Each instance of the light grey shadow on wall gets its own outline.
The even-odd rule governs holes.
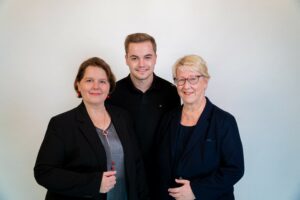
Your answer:
[[[300,185],[299,183],[298,188],[299,188],[297,192],[296,193],[295,198],[294,196],[293,200],[300,200]],[[299,1],[300,3],[300,0]]]
[[[5,197],[1,191],[0,192],[0,200],[9,200],[6,198]],[[1,0],[0,2],[1,4]]]

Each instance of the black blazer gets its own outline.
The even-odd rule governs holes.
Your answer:
[[[74,109],[54,117],[50,121],[45,136],[39,151],[34,169],[35,178],[38,183],[48,189],[46,200],[83,200],[106,199],[106,195],[99,193],[101,182],[103,172],[107,171],[106,154],[100,139],[83,103],[81,103],[78,107]],[[124,152],[125,172],[126,176],[128,199],[135,200],[146,199],[147,193],[143,164],[135,141],[132,127],[126,112],[116,107],[107,105],[105,106],[110,115],[115,128],[122,144]]]
[[[159,179],[158,188],[158,195],[157,199],[172,199],[168,194],[167,189],[174,186],[175,178],[181,177],[190,181],[191,187],[196,199],[207,200],[234,200],[233,189],[233,185],[243,176],[244,170],[243,150],[235,118],[231,115],[212,104],[207,97],[207,102],[203,112],[200,117],[186,145],[180,158],[178,164],[174,164],[174,157],[176,149],[176,137],[180,124],[182,108],[176,110],[166,115],[161,124],[158,134],[163,135],[159,147],[160,147],[157,155],[158,159],[158,175]]]

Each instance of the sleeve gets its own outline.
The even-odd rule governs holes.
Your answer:
[[[141,153],[134,133],[133,122],[130,117],[127,111],[126,113],[127,117],[126,118],[128,122],[127,123],[130,134],[132,146],[133,151],[134,155],[136,170],[136,178],[137,188],[138,198],[142,200],[148,200],[150,199],[149,194],[148,187],[149,189],[146,179],[146,177],[144,164]]]
[[[102,173],[75,172],[75,170],[69,170],[64,167],[67,161],[67,156],[65,153],[65,141],[60,135],[61,129],[55,119],[56,118],[52,118],[49,123],[45,136],[40,148],[35,165],[34,170],[34,175],[37,182],[52,192],[57,193],[62,195],[78,197],[90,197],[98,195],[100,187],[101,181]]]
[[[181,105],[181,100],[177,92],[177,88],[175,91],[175,92],[174,96],[175,94],[174,98],[175,106],[173,107],[180,107]]]
[[[222,134],[221,133],[220,150],[220,163],[219,168],[208,176],[204,178],[199,179],[191,180],[191,187],[193,192],[197,199],[218,199],[222,194],[227,193],[232,190],[234,184],[243,176],[244,172],[244,165],[243,150],[241,141],[236,121],[235,121],[234,117],[230,116],[227,119],[225,123],[224,130],[221,130]]]
[[[168,99],[170,109],[169,111],[173,109],[173,108],[177,108],[181,106],[181,100],[179,96],[177,91],[176,86],[174,86],[172,85],[169,92]]]
[[[150,199],[149,198],[149,193],[148,188],[149,188],[146,181],[146,177],[144,165],[141,154],[140,155],[140,151],[137,146],[138,145],[134,145],[135,147],[136,157],[135,164],[136,162],[136,167],[137,181],[136,179],[138,190],[138,195],[139,199],[144,200]]]

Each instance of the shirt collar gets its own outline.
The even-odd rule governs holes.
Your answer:
[[[155,72],[153,75],[153,81],[150,87],[146,92],[153,90],[158,89],[160,88],[159,79],[159,77],[155,75]],[[130,73],[126,78],[126,82],[128,86],[132,91],[141,92],[141,91],[136,88],[133,83],[130,77]]]

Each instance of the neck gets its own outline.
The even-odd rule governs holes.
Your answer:
[[[132,80],[133,84],[135,87],[143,92],[145,92],[151,87],[154,77],[154,75],[153,74],[146,79],[140,80],[142,79],[137,79],[130,74],[131,82]]]
[[[105,130],[107,129],[109,125],[111,120],[109,114],[108,114],[104,105],[104,104],[97,106],[93,106],[85,104],[88,114],[92,121],[95,127],[99,128],[103,130]]]
[[[205,97],[199,101],[199,103],[194,104],[190,105],[188,104],[184,104],[182,112],[181,121],[182,124],[185,125],[195,125],[200,117],[205,107],[206,103],[206,99]]]
[[[96,114],[100,114],[106,111],[104,104],[105,103],[98,105],[92,105],[84,102],[86,108],[89,114],[95,115]]]

